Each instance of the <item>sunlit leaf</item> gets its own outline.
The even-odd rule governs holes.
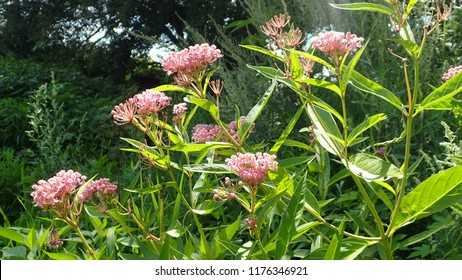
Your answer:
[[[398,229],[412,222],[417,219],[422,218],[442,210],[461,200],[462,198],[462,166],[456,166],[434,175],[429,178],[420,184],[410,192],[404,196],[402,202],[394,219],[390,232],[392,233]]]
[[[393,13],[393,9],[391,7],[379,4],[369,3],[365,2],[361,2],[359,3],[338,4],[336,4],[330,3],[330,5],[336,8],[344,10],[365,11],[369,11],[382,13],[387,15],[391,15]]]
[[[391,178],[402,178],[403,174],[401,170],[392,164],[378,157],[364,153],[360,153],[356,155],[349,161],[342,161],[349,170],[354,174],[368,181],[376,180],[381,181],[387,180]]]

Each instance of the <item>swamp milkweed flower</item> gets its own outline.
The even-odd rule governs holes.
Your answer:
[[[33,185],[32,187],[34,190],[31,194],[32,198],[33,196],[34,205],[40,207],[44,209],[48,209],[52,208],[56,205],[64,200],[64,197],[74,193],[77,185],[81,185],[85,184],[86,176],[82,175],[78,172],[71,170],[62,170],[53,177],[47,180],[39,180],[38,183]]]
[[[340,64],[344,57],[347,53],[352,52],[361,47],[364,40],[362,37],[358,37],[354,34],[347,32],[346,34],[343,32],[330,31],[321,33],[314,37],[312,43],[313,47],[327,54],[333,61],[337,66]]]
[[[169,75],[174,74],[176,75],[175,80],[180,86],[187,86],[192,82],[200,80],[208,66],[223,56],[220,49],[219,49],[214,45],[210,45],[205,43],[200,45],[198,44],[182,50],[182,51],[168,53],[162,63],[163,70]]]
[[[269,171],[276,171],[278,166],[278,162],[276,161],[276,157],[277,156],[259,152],[255,154],[251,153],[241,154],[243,153],[238,153],[225,160],[230,170],[237,172],[238,176],[250,187],[257,187],[262,184],[265,180],[267,175]]]
[[[156,90],[148,89],[139,94],[136,95],[132,98],[135,100],[137,107],[137,113],[144,116],[157,113],[166,107],[170,105],[171,97],[166,96],[165,93]]]
[[[78,196],[79,201],[84,202],[90,202],[95,194],[99,194],[102,197],[106,196],[109,197],[113,196],[116,191],[117,191],[118,187],[114,184],[110,182],[108,178],[101,178],[103,179],[96,180],[89,183],[89,184],[79,197]]]
[[[134,116],[135,117],[137,109],[136,101],[132,98],[128,99],[126,102],[115,106],[111,113],[114,119],[114,123],[118,125],[122,125],[127,124],[133,121]]]
[[[449,80],[459,73],[462,72],[462,65],[461,65],[448,69],[448,71],[447,72],[443,74],[442,79],[445,82]]]

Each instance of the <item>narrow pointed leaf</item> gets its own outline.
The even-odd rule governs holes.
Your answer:
[[[326,135],[333,135],[337,138],[342,139],[341,133],[330,112],[316,105],[312,104],[308,104],[307,107],[309,116],[311,120],[315,126],[317,131],[316,138],[320,145],[324,148],[331,153],[340,157],[340,158],[344,158],[342,145],[338,141]],[[327,134],[319,133],[319,131],[328,133]]]
[[[348,64],[343,70],[342,77],[340,83],[340,88],[341,92],[345,93],[349,82],[351,77],[358,62],[361,56],[365,50],[367,46],[368,42],[365,43],[363,47],[359,50],[357,52]]]
[[[188,96],[184,98],[185,101],[196,105],[209,112],[212,116],[217,117],[218,117],[218,110],[215,104],[212,102],[206,99],[202,99],[194,96]]]
[[[284,59],[276,54],[265,48],[259,47],[260,46],[250,45],[239,45],[242,47],[249,50],[258,52],[264,54],[281,61],[284,61]]]
[[[303,209],[304,201],[305,181],[306,177],[299,182],[295,188],[294,193],[285,211],[282,216],[281,223],[278,232],[278,237],[276,243],[276,247],[275,258],[280,259],[284,256],[286,252],[293,235],[296,233],[296,229],[300,220]]]
[[[330,70],[335,71],[335,67],[328,62],[312,54],[300,51],[294,50],[289,50],[291,53],[296,54],[302,56],[319,63],[325,66],[330,69]]]
[[[344,10],[363,11],[369,11],[382,13],[387,15],[391,15],[393,13],[393,9],[391,7],[379,4],[376,4],[364,2],[359,2],[361,3],[338,4],[334,4],[330,3],[330,5],[336,8]]]
[[[387,117],[385,114],[381,113],[382,114],[377,114],[369,117],[363,122],[353,129],[349,135],[348,136],[348,140],[347,138],[348,143],[351,143],[359,136],[364,132],[380,122],[387,119]]]
[[[300,116],[304,110],[304,105],[298,109],[298,110],[292,118],[276,142],[270,150],[269,153],[272,154],[276,154],[284,143],[291,132],[295,126]]]
[[[247,115],[242,128],[242,132],[241,137],[243,138],[247,138],[247,136],[251,128],[265,107],[269,100],[277,84],[276,80],[274,78],[270,86],[263,95],[258,102],[250,111]]]
[[[451,104],[450,104],[452,97],[461,92],[462,92],[462,72],[456,75],[445,83],[439,87],[427,96],[416,109],[416,114],[424,110],[448,110],[452,108]]]
[[[403,198],[401,206],[396,214],[393,224],[391,225],[391,232],[393,232],[407,224],[412,222],[417,219],[422,218],[440,211],[448,207],[462,199],[462,166],[456,166],[434,175],[427,179],[406,195]]]
[[[343,219],[338,229],[338,230],[332,238],[327,249],[326,253],[324,257],[324,260],[334,260],[339,259],[340,251],[340,250],[342,246],[343,236],[344,224],[344,220]]]
[[[323,88],[330,90],[334,92],[340,97],[341,97],[341,93],[340,89],[336,84],[328,82],[324,80],[317,79],[311,78],[307,78],[309,79],[298,79],[297,81],[299,82],[308,84]]]
[[[402,102],[394,93],[383,87],[379,84],[365,77],[358,72],[357,71],[353,71],[351,78],[352,85],[358,89],[365,92],[370,93],[386,101],[395,107],[400,110],[402,109]]]
[[[199,97],[197,93],[190,89],[185,88],[175,85],[165,84],[167,85],[161,85],[154,88],[152,88],[152,90],[163,91],[175,91],[182,92],[195,96]]]

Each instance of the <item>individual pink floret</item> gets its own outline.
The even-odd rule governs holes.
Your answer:
[[[43,180],[37,181],[39,182],[31,187],[35,190],[30,194],[33,198],[35,206],[39,206],[45,209],[51,208],[58,203],[63,201],[64,196],[74,193],[77,185],[82,185],[85,183],[86,177],[75,171],[71,170],[62,170],[53,177],[47,180],[48,181]]]
[[[141,115],[148,115],[157,113],[166,107],[170,105],[171,97],[166,96],[165,93],[156,90],[148,89],[139,94],[135,95],[133,99],[135,100],[137,107],[137,112]]]
[[[452,78],[459,73],[462,72],[462,65],[461,65],[448,69],[448,71],[442,76],[442,80],[445,82]]]
[[[346,53],[352,52],[361,47],[364,40],[362,37],[357,37],[356,35],[349,32],[346,33],[333,31],[321,33],[314,37],[312,43],[314,48],[319,50],[325,53],[331,57],[335,62],[339,62],[343,58]]]
[[[241,154],[243,153],[238,153],[227,159],[225,161],[231,171],[235,171],[239,176],[248,186],[252,187],[256,187],[260,185],[265,180],[267,175],[269,171],[276,171],[278,166],[278,162],[276,161],[276,157],[277,156],[259,152],[255,154],[251,153]]]

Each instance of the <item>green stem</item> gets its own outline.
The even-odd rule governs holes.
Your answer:
[[[94,251],[90,246],[83,235],[77,223],[71,220],[67,219],[65,219],[66,223],[74,229],[77,233],[88,253],[94,261],[96,258],[94,254]]]

